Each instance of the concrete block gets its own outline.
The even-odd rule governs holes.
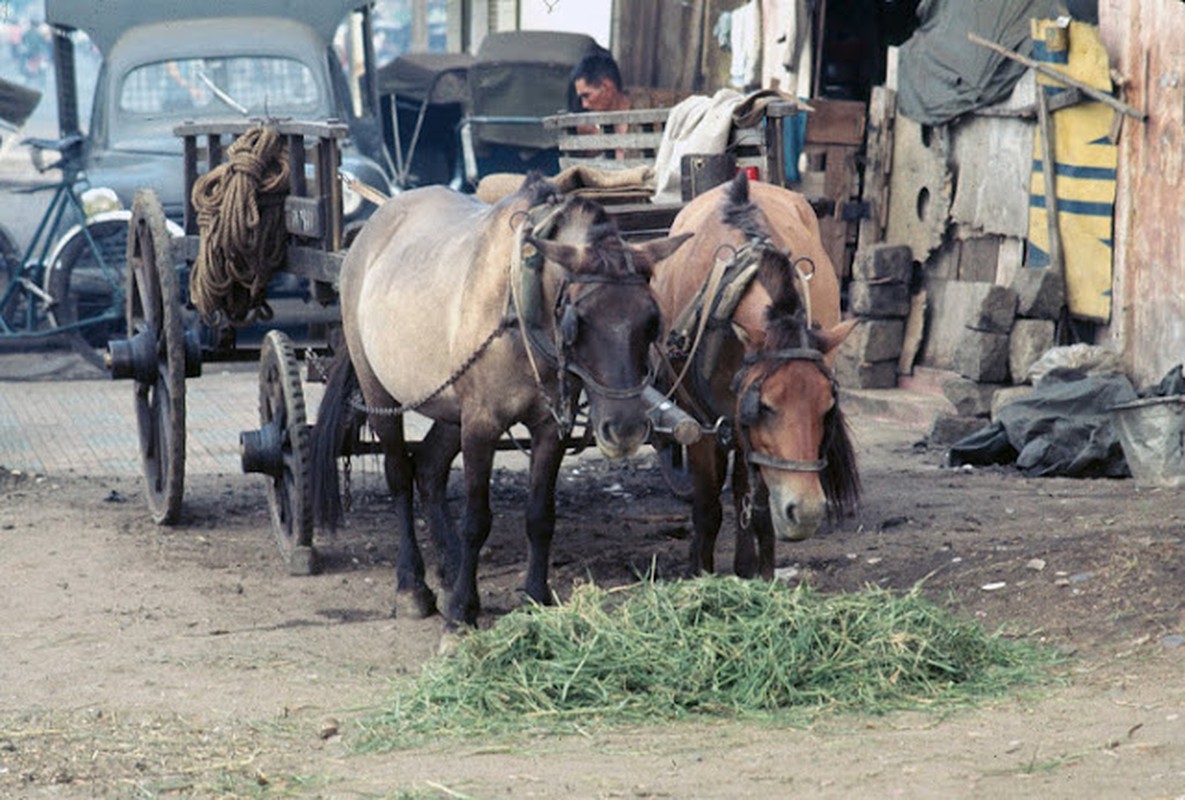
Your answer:
[[[1065,301],[1065,289],[1064,278],[1057,272],[1048,268],[1021,268],[1017,272],[1011,284],[1017,298],[1017,313],[1020,317],[1051,320],[1058,320]]]
[[[1008,379],[1009,357],[1009,334],[967,329],[961,335],[955,350],[954,359],[955,370],[964,377],[976,382],[985,383],[1005,383]]]
[[[1053,321],[1045,319],[1017,319],[1014,323],[1010,336],[1009,351],[1009,369],[1014,382],[1025,382],[1028,370],[1043,354],[1055,345],[1056,325]]]
[[[1016,296],[1013,289],[992,284],[970,283],[966,286],[976,287],[971,291],[980,297],[973,307],[973,315],[967,320],[967,327],[975,330],[1006,334],[1011,330],[1016,314]]]
[[[990,417],[993,422],[997,420],[999,409],[1011,402],[1034,392],[1034,387],[1028,384],[1005,387],[996,391],[992,398]]]
[[[1008,297],[996,291],[1003,288],[991,284],[936,280],[927,282],[931,308],[927,322],[927,333],[922,360],[925,365],[941,369],[954,369],[954,352],[965,328],[994,329],[1004,334],[1010,330],[1012,318],[1008,314]],[[993,310],[999,314],[999,319],[993,319]]]
[[[990,414],[992,398],[997,390],[1003,388],[1003,384],[980,383],[963,377],[957,377],[943,382],[941,387],[944,395],[953,405],[960,416],[969,417],[986,417]]]
[[[934,418],[928,436],[928,442],[930,446],[948,446],[952,445],[969,435],[990,424],[984,417],[941,414]]]
[[[908,283],[911,279],[913,264],[912,251],[908,245],[878,243],[860,249],[856,254],[852,269],[852,276],[854,280],[873,282],[883,281],[902,283]]]
[[[908,284],[896,282],[875,282],[852,280],[849,289],[849,308],[856,316],[878,318],[903,318],[908,315],[910,307],[910,294]]]
[[[900,356],[904,339],[905,319],[882,319],[868,318],[862,320],[845,340],[841,346],[841,352],[848,352],[859,361],[875,362],[896,359]]]
[[[995,283],[1000,247],[1001,237],[989,235],[963,239],[959,261],[958,279],[966,281]]]
[[[862,361],[850,356],[845,358],[842,351],[835,363],[835,379],[842,388],[851,389],[888,389],[897,387],[897,359],[876,362]]]

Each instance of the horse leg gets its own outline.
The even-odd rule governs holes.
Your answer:
[[[423,513],[436,550],[438,563],[438,574],[444,585],[450,586],[455,582],[460,558],[461,544],[447,509],[447,485],[452,464],[461,447],[459,426],[438,421],[433,424],[421,443],[415,448],[414,463],[414,474]]]
[[[772,531],[768,523],[768,513],[764,513],[755,508],[751,508],[748,514],[744,513],[744,505],[754,498],[749,497],[750,488],[749,473],[742,451],[737,451],[732,478],[732,489],[736,514],[736,542],[734,558],[734,573],[740,577],[751,578],[757,573],[758,559],[754,539],[761,539],[757,532],[759,527],[758,518],[765,517],[767,521],[766,527]]]
[[[469,433],[469,426],[462,423],[462,453],[464,468],[466,501],[460,541],[460,557],[457,574],[448,606],[448,625],[452,627],[460,624],[476,626],[481,607],[477,587],[477,570],[480,551],[488,537],[492,523],[489,486],[499,430],[485,436]]]
[[[726,474],[727,452],[710,439],[703,439],[688,447],[688,459],[693,485],[692,514],[692,534],[689,553],[689,575],[694,576],[705,572],[711,574],[715,571],[714,552],[717,537],[723,518],[720,496]]]
[[[396,617],[406,611],[415,617],[426,617],[436,613],[436,597],[424,581],[425,571],[424,562],[415,535],[412,488],[413,474],[412,460],[405,441],[402,418],[388,415],[370,415],[370,425],[381,441],[384,454],[384,471],[388,487],[392,495],[399,538],[396,566],[397,582],[395,608]]]
[[[550,563],[550,550],[555,528],[555,493],[559,468],[562,460],[564,444],[560,439],[553,424],[535,426],[531,433],[531,449],[528,503],[526,513],[526,529],[528,540],[528,566],[524,591],[529,598],[540,604],[551,605],[554,601],[548,582],[548,574]]]

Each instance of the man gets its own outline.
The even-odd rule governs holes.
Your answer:
[[[622,81],[618,65],[608,50],[601,50],[583,58],[573,69],[570,78],[573,100],[573,110],[598,111],[618,111],[630,109],[631,105],[629,97],[622,90]]]

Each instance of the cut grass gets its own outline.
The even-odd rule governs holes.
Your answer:
[[[400,687],[387,710],[368,722],[364,747],[379,749],[415,745],[429,736],[483,734],[542,728],[551,731],[580,730],[598,724],[650,722],[709,715],[804,724],[826,712],[880,713],[903,708],[949,708],[999,696],[1015,686],[1042,682],[1060,658],[1053,652],[991,634],[923,598],[919,586],[901,596],[874,587],[860,593],[825,596],[807,587],[721,577],[661,583],[650,581],[611,591],[587,584],[576,589],[569,603],[555,607],[532,606],[505,615],[491,629],[469,633],[450,656],[430,662],[418,678]]]

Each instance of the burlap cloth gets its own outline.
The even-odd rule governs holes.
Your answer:
[[[648,200],[654,188],[654,169],[648,166],[616,170],[599,170],[583,166],[572,166],[549,178],[562,193],[569,194],[579,194],[589,196],[601,202],[642,202]],[[485,203],[493,203],[519,189],[524,181],[525,175],[514,173],[495,173],[480,179],[474,195]]]

